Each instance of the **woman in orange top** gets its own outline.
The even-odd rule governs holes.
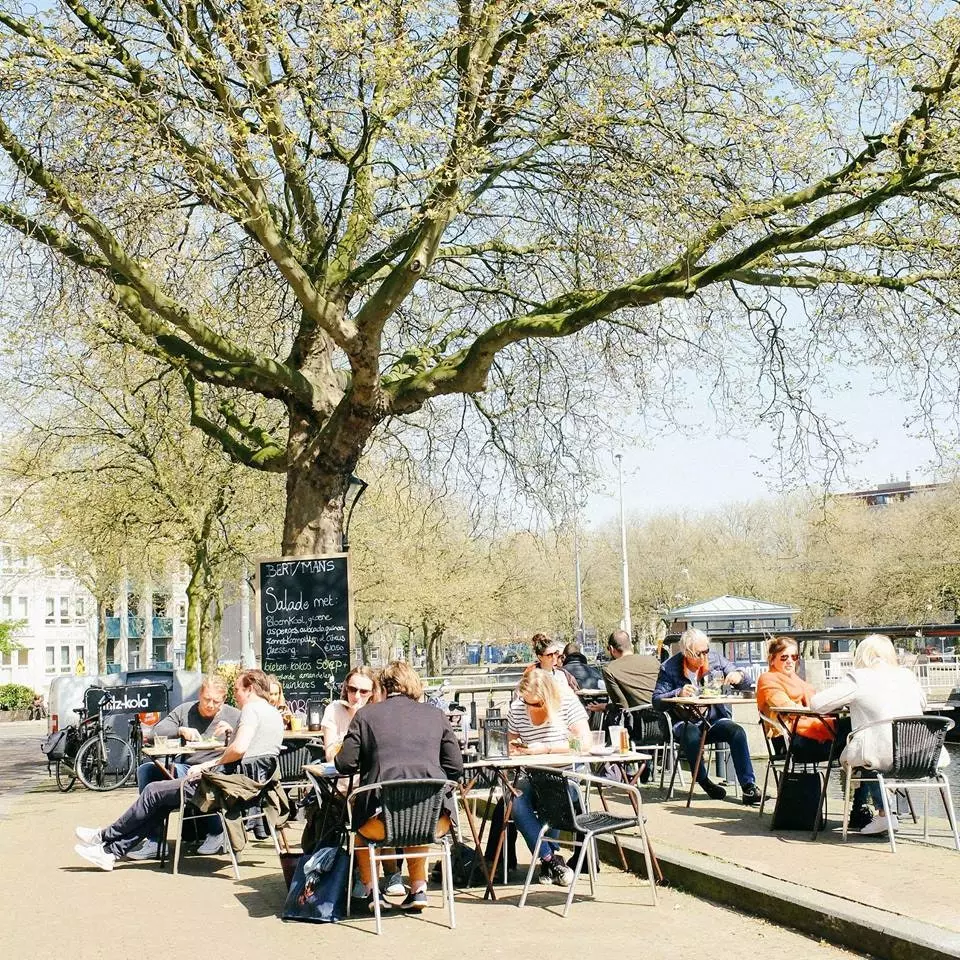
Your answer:
[[[786,637],[773,637],[768,645],[768,657],[769,671],[759,677],[756,690],[757,707],[761,714],[776,718],[777,707],[807,706],[816,691],[813,686],[797,675],[796,669],[799,658],[798,647],[793,639]],[[812,762],[827,758],[836,733],[830,723],[814,717],[799,717],[796,727],[794,752],[797,758]],[[765,727],[769,736],[773,735],[773,728]]]

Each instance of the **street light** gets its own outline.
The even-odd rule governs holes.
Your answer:
[[[623,489],[622,460],[622,454],[618,453],[613,456],[617,462],[618,472],[620,518],[622,576],[623,628],[630,637],[632,643],[632,625],[629,600],[629,580]]]
[[[353,512],[359,500],[369,485],[355,475],[351,474],[343,494],[342,509],[342,514],[344,518],[341,541],[341,552],[347,552],[349,547],[348,533]]]
[[[582,588],[578,520],[575,503],[573,523],[574,545],[575,583],[576,617],[575,641],[583,645],[584,639],[584,627],[582,593]]]

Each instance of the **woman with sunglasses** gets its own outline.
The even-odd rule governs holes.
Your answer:
[[[559,641],[553,640],[542,633],[537,633],[532,639],[532,643],[537,662],[528,666],[525,671],[525,675],[537,670],[542,671],[558,683],[561,688],[565,686],[574,692],[580,690],[580,685],[573,675],[563,667],[562,663],[564,646]]]
[[[508,714],[509,755],[529,755],[534,757],[549,753],[568,753],[570,738],[579,739],[582,744],[588,744],[591,735],[586,712],[576,696],[553,680],[546,671],[534,669],[524,675],[519,684],[519,698],[511,704]],[[568,887],[573,880],[573,872],[558,852],[558,846],[551,841],[557,832],[550,832],[536,850],[536,844],[542,825],[534,809],[529,781],[522,778],[518,785],[522,794],[515,799],[512,810],[513,819],[533,855],[540,858],[540,883]]]
[[[800,657],[796,642],[790,637],[773,637],[768,644],[768,671],[760,676],[757,683],[756,694],[758,712],[776,720],[777,708],[796,707],[808,707],[816,691],[814,687],[796,673]],[[795,730],[794,755],[802,762],[814,762],[827,759],[836,732],[830,723],[815,717],[800,717],[797,722]],[[775,740],[780,739],[774,729],[765,725],[766,733]]]
[[[376,674],[372,668],[364,664],[354,668],[348,673],[341,687],[341,700],[332,701],[326,708],[321,721],[325,756],[328,763],[332,762],[339,751],[350,724],[359,709],[375,700],[378,686]]]

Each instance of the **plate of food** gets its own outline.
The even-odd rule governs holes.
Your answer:
[[[206,748],[215,748],[224,746],[223,742],[214,738],[202,738],[202,739],[190,742],[192,746]]]
[[[609,756],[615,752],[615,748],[611,745],[607,745],[603,746],[595,746],[591,747],[590,752],[591,755],[602,756]]]

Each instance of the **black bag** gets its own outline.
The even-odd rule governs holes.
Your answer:
[[[47,757],[50,762],[63,760],[68,754],[70,737],[70,729],[66,728],[50,734],[41,745],[41,750]]]
[[[775,830],[815,830],[815,821],[819,821],[820,807],[821,775],[815,772],[802,772],[794,771],[781,776],[779,788],[779,796],[771,828]]]
[[[283,920],[329,923],[334,923],[343,919],[346,913],[346,903],[349,860],[347,853],[342,847],[322,847],[309,854],[303,854],[296,866],[282,913]]]

